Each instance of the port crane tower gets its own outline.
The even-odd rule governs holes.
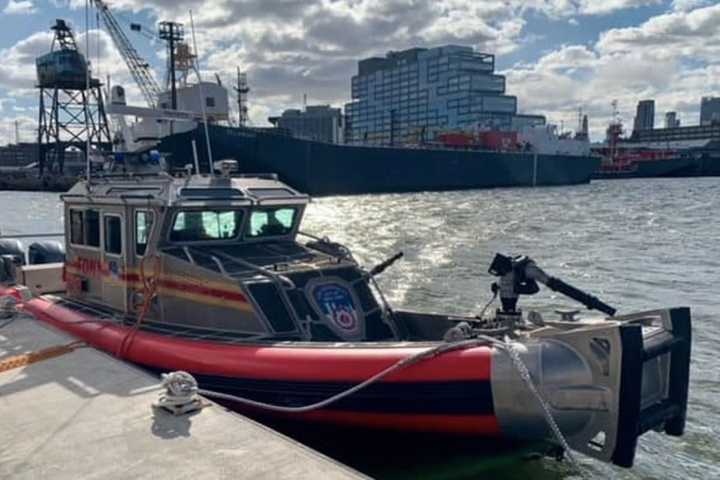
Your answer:
[[[161,89],[154,77],[152,71],[148,62],[144,60],[134,47],[120,26],[106,3],[101,0],[93,0],[94,3],[113,42],[127,65],[134,80],[138,86],[149,107],[153,108],[157,106],[158,97],[161,93]]]

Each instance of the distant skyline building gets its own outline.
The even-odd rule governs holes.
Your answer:
[[[359,61],[357,75],[352,77],[351,90],[352,101],[345,105],[347,143],[389,145],[407,143],[421,143],[435,139],[436,133],[456,129],[477,129],[514,130],[527,126],[545,124],[545,117],[540,115],[518,115],[517,98],[506,94],[506,77],[494,73],[495,59],[493,54],[480,53],[467,46],[447,45],[428,49],[416,48],[389,53],[384,57],[372,57]]]
[[[307,106],[304,111],[297,109],[289,109],[284,111],[281,116],[269,117],[269,122],[277,127],[289,130],[294,136],[306,139],[331,143],[344,143],[344,124],[342,112],[340,108],[333,108],[329,105],[319,105],[315,106]]]
[[[700,118],[700,124],[701,126],[705,125],[720,124],[720,97],[704,97],[701,99]]]
[[[642,100],[638,102],[633,130],[636,131],[647,130],[651,130],[654,128],[655,106],[654,100],[650,99],[646,100]]]
[[[677,117],[677,113],[673,111],[669,111],[671,112],[666,112],[665,117],[665,123],[664,127],[667,129],[668,128],[676,128],[680,127],[680,122],[678,118]]]

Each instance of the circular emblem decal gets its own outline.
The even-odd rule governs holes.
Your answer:
[[[313,297],[329,324],[340,332],[351,337],[361,333],[361,326],[358,313],[356,309],[351,292],[344,286],[334,283],[329,283],[316,286],[313,290]]]

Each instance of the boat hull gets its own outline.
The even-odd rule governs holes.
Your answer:
[[[405,148],[338,145],[301,139],[256,130],[218,126],[209,126],[213,159],[232,158],[237,160],[241,173],[277,173],[281,180],[299,190],[313,195],[356,194],[472,189],[501,187],[566,185],[588,183],[591,175],[599,167],[599,159],[594,157],[449,149]],[[193,140],[196,144],[201,170],[207,170],[207,150],[203,130],[195,130],[165,137],[157,147],[175,168],[183,168],[187,161]]]
[[[696,161],[690,158],[682,157],[675,158],[634,162],[627,168],[599,168],[592,176],[593,179],[619,179],[642,178],[671,177],[680,177],[697,176],[701,175],[697,168]]]
[[[516,344],[513,348],[477,343],[447,350],[401,368],[360,390],[329,405],[308,412],[282,413],[291,419],[336,427],[376,431],[496,438],[532,442],[553,440],[547,417],[548,411],[572,448],[599,459],[627,467],[632,466],[639,436],[652,429],[676,436],[683,434],[686,414],[690,352],[690,315],[687,307],[641,313],[551,337]],[[363,382],[403,360],[447,343],[437,342],[293,342],[257,343],[222,342],[161,334],[127,325],[103,316],[91,316],[68,306],[58,297],[34,297],[24,300],[19,307],[38,319],[79,338],[94,347],[157,373],[184,370],[197,377],[201,388],[283,407],[301,407],[325,400]],[[267,408],[250,409],[231,403],[244,414],[267,416]],[[21,291],[0,289],[0,294],[11,294],[22,301]],[[653,325],[645,337],[641,325]],[[534,392],[541,391],[544,399],[542,404]],[[516,362],[526,366],[524,375]]]
[[[85,341],[92,346],[136,364],[158,374],[182,369],[194,375],[202,388],[278,405],[292,406],[307,405],[330,397],[364,381],[400,360],[428,349],[432,344],[414,346],[407,343],[339,347],[337,343],[322,346],[302,345],[247,345],[194,340],[135,330],[128,326],[101,321],[43,298],[35,298],[24,304],[24,309],[39,319]],[[451,434],[501,436],[494,412],[491,384],[492,349],[487,346],[445,353],[429,362],[422,362],[397,372],[326,409],[291,415],[293,419],[327,423],[336,425],[400,431],[420,431]],[[267,413],[244,407],[245,413]]]

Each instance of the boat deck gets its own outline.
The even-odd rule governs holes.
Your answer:
[[[214,404],[194,414],[177,417],[151,407],[159,392],[158,379],[132,366],[91,348],[84,347],[55,357],[0,372],[0,446],[0,478],[27,479],[43,478],[64,479],[91,478],[117,479],[194,478],[350,479],[363,478],[360,474],[306,447],[263,426]],[[26,316],[17,315],[10,319],[0,320],[0,363],[22,354],[71,343],[74,339]]]

